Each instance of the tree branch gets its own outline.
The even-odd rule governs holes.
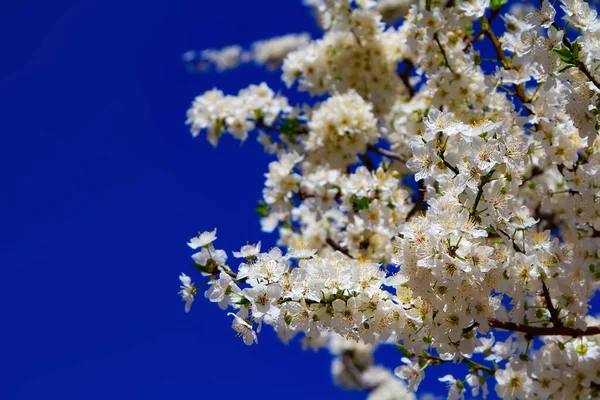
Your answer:
[[[438,45],[439,48],[443,58],[445,66],[451,71],[453,75],[457,75],[455,71],[452,68],[449,63],[448,58],[444,49],[438,37],[437,33],[438,32],[434,33],[433,38]]]
[[[523,178],[522,184],[524,184],[538,176],[543,174],[545,171],[539,167],[535,166],[532,168],[531,175],[525,178]]]
[[[518,324],[513,322],[504,322],[493,319],[489,321],[489,326],[492,328],[517,332],[525,333],[532,336],[569,336],[574,337],[591,336],[600,334],[600,326],[589,327],[585,329],[570,328],[562,326],[558,327],[557,326],[551,327],[538,327],[527,325]],[[479,324],[473,324],[473,326],[477,326]]]
[[[587,67],[583,62],[579,61],[578,60],[577,65],[578,69],[596,86],[596,88],[600,89],[600,84],[591,73]]]
[[[352,257],[347,249],[339,245],[339,244],[329,237],[326,238],[326,243],[335,250],[340,252],[349,257],[352,258]]]
[[[370,390],[371,388],[366,384],[362,378],[362,374],[361,372],[354,362],[351,351],[344,351],[341,355],[342,361],[346,370],[357,387],[362,390]]]
[[[417,199],[413,207],[409,212],[406,217],[406,221],[410,220],[414,215],[421,211],[425,211],[426,209],[426,204],[424,196],[424,193],[426,189],[424,184],[423,181],[419,181],[419,186],[417,191],[418,195]]]
[[[479,33],[477,35],[466,37],[465,41],[467,45],[464,50],[467,50],[469,46],[485,34],[485,29],[481,29]],[[498,7],[498,8],[492,10],[492,12],[488,21],[487,22],[487,26],[491,28],[491,24],[499,14],[500,11],[502,7]]]
[[[359,158],[360,158],[362,162],[368,170],[369,171],[371,172],[375,170],[375,168],[373,162],[367,154],[359,154]]]
[[[490,40],[495,50],[498,57],[502,63],[503,67],[508,70],[513,68],[512,62],[506,55],[502,49],[499,41],[495,34],[491,28],[491,23],[484,14],[481,18],[482,26],[482,30],[485,34]],[[515,92],[517,96],[520,100],[523,105],[529,102],[525,93],[523,83],[518,85],[514,85]],[[526,108],[529,113],[530,111]]]
[[[399,74],[400,79],[401,78],[409,93],[409,97],[411,98],[415,95],[415,90],[412,86],[409,81],[410,75],[410,73],[414,67],[413,63],[412,62],[408,60],[404,60],[406,66],[403,72]]]
[[[544,281],[542,279],[542,284],[543,294],[546,305],[546,307],[550,313],[550,318],[555,328],[556,327],[562,327],[563,325],[561,321],[560,320],[558,312],[554,307],[552,303],[552,300],[550,296],[549,291]]]
[[[381,148],[371,144],[367,144],[367,150],[374,152],[391,159],[401,162],[407,161],[398,154],[392,151]]]

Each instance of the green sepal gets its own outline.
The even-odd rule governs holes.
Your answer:
[[[397,343],[395,346],[403,355],[409,358],[415,357],[414,356],[414,354],[407,349],[401,344]]]
[[[268,216],[269,212],[269,207],[264,201],[260,200],[259,200],[255,210],[258,215],[263,217]]]
[[[353,196],[350,200],[354,212],[357,212],[361,210],[368,209],[370,204],[370,201],[368,197],[359,197]]]
[[[507,4],[508,0],[491,0],[490,3],[490,7],[494,10],[496,10]]]

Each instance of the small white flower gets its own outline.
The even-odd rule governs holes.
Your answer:
[[[505,368],[497,371],[494,376],[497,382],[497,384],[495,388],[498,395],[504,399],[524,399],[528,398],[529,391],[531,387],[530,384],[530,380],[525,373],[524,375],[522,372],[513,370],[509,362]]]
[[[548,0],[543,0],[541,9],[537,9],[531,13],[526,16],[526,21],[530,24],[547,28],[554,22],[554,18],[556,14],[555,10]]]
[[[251,345],[254,343],[258,343],[258,338],[256,332],[253,330],[251,325],[242,318],[235,314],[231,312],[227,314],[234,316],[234,320],[232,324],[232,328],[236,331],[237,335],[235,336],[242,336],[243,340],[246,345]]]
[[[405,356],[400,360],[406,364],[398,367],[394,370],[394,374],[400,378],[408,381],[408,386],[411,391],[416,391],[418,388],[421,381],[425,375],[423,370],[422,370],[417,362],[414,362],[407,358]]]
[[[462,10],[466,16],[474,18],[479,18],[485,14],[485,10],[490,6],[490,0],[463,0],[458,3],[458,8]]]
[[[471,388],[471,396],[475,397],[479,396],[481,390],[481,396],[484,400],[488,394],[488,390],[487,383],[480,370],[477,374],[468,374],[466,378],[466,382],[468,383]]]
[[[179,278],[182,284],[180,287],[182,290],[178,291],[182,298],[186,303],[185,308],[186,313],[190,311],[191,305],[193,303],[195,294],[196,294],[196,289],[192,282],[190,277],[183,273],[182,273]]]
[[[252,258],[259,254],[261,248],[261,244],[260,240],[257,244],[251,245],[249,244],[242,247],[239,252],[233,252],[233,256],[237,258]]]
[[[288,251],[287,256],[287,257],[291,258],[302,259],[308,259],[314,257],[317,251],[318,250],[307,248],[293,248]]]
[[[203,266],[207,265],[208,261],[212,259],[216,264],[220,265],[224,265],[227,259],[227,255],[225,251],[220,249],[216,250],[210,245],[206,247],[203,247],[201,251],[192,255],[193,261],[199,265]]]
[[[448,395],[447,400],[455,400],[464,399],[464,384],[460,380],[456,380],[452,375],[448,374],[438,379],[440,382],[446,382],[448,389]]]
[[[212,243],[217,238],[216,235],[217,229],[215,228],[212,232],[208,232],[208,231],[200,233],[197,237],[192,238],[188,244],[192,249],[196,249],[200,247],[203,247]]]
[[[235,284],[230,276],[226,272],[221,272],[218,279],[208,282],[212,286],[205,292],[205,297],[207,298],[212,302],[217,302],[222,310],[225,310],[229,304],[230,297],[229,294],[232,293],[239,293],[240,291],[239,287]]]

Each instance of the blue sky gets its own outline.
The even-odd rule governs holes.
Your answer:
[[[5,367],[0,399],[111,399],[232,398],[237,395],[260,399],[304,398],[317,392],[329,397],[345,394],[331,384],[328,353],[303,353],[298,343],[284,347],[269,329],[262,333],[260,346],[248,348],[231,331],[231,318],[211,303],[199,300],[187,316],[178,293],[180,272],[193,273],[187,240],[199,231],[219,226],[219,245],[233,250],[250,240],[261,239],[272,246],[275,238],[262,235],[254,211],[269,160],[252,139],[243,146],[226,138],[215,151],[204,139],[192,139],[185,124],[185,112],[195,95],[215,86],[229,92],[265,79],[277,87],[280,78],[253,67],[226,74],[188,75],[180,58],[187,49],[249,42],[287,32],[315,29],[309,14],[298,2],[265,1],[261,2],[228,1],[128,2],[116,1],[50,2],[26,1],[4,3],[0,24],[3,59],[0,68],[2,135],[0,174],[3,183],[0,257],[4,277],[0,281],[4,319],[2,360]],[[348,399],[364,397],[357,392]]]
[[[188,75],[180,58],[186,50],[235,44],[249,45],[252,41],[290,32],[317,32],[308,11],[297,1],[264,0],[259,3],[235,0],[158,2],[118,1],[47,2],[23,0],[4,3],[0,23],[3,60],[0,64],[0,94],[3,144],[0,149],[0,177],[3,185],[0,260],[4,275],[0,281],[4,319],[2,360],[5,366],[0,399],[110,399],[233,398],[239,395],[247,399],[364,398],[364,393],[343,392],[331,383],[329,353],[302,352],[297,341],[285,347],[268,328],[261,333],[259,345],[248,348],[230,330],[231,319],[213,304],[199,299],[187,316],[177,292],[179,272],[193,273],[187,240],[199,230],[219,229],[218,247],[236,251],[245,242],[261,239],[267,248],[276,238],[262,234],[254,211],[269,159],[252,139],[242,146],[226,136],[215,150],[203,139],[192,139],[184,125],[185,113],[195,95],[216,86],[231,94],[247,84],[266,81],[274,87],[282,87],[278,76],[251,66],[223,74]],[[399,363],[400,355],[390,349],[382,358],[390,367]],[[444,385],[429,379],[429,391],[439,391]]]

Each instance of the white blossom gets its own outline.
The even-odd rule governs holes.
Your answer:
[[[196,289],[191,281],[191,278],[183,273],[182,273],[179,278],[182,284],[180,287],[181,291],[178,293],[182,296],[182,300],[185,301],[185,309],[186,313],[190,311],[192,303],[193,303],[196,291]]]
[[[196,249],[202,247],[204,247],[210,244],[217,239],[216,232],[216,228],[212,231],[206,231],[201,233],[197,236],[191,239],[188,244],[192,249]]]
[[[414,399],[428,368],[452,363],[464,365],[439,379],[447,385],[448,398],[486,397],[491,390],[503,399],[592,399],[600,383],[600,320],[589,316],[600,277],[600,119],[600,24],[595,9],[581,0],[506,5],[486,0],[461,0],[448,2],[389,0],[305,0],[323,31],[322,37],[292,34],[257,42],[248,51],[237,47],[202,54],[220,69],[251,61],[280,69],[286,87],[317,97],[297,105],[265,84],[252,85],[230,96],[215,88],[196,97],[186,116],[193,136],[203,133],[214,146],[225,133],[243,141],[253,134],[272,159],[265,171],[264,188],[257,209],[263,231],[277,233],[277,246],[266,250],[259,243],[243,245],[230,261],[225,250],[215,249],[216,229],[189,240],[195,267],[206,280],[206,297],[234,317],[232,328],[248,345],[258,342],[258,334],[268,325],[285,344],[298,335],[304,348],[328,347],[333,357],[331,372],[337,385],[369,391],[368,399]],[[376,364],[375,350],[389,348],[401,359],[393,372]],[[188,312],[198,289],[184,273],[180,292]]]

